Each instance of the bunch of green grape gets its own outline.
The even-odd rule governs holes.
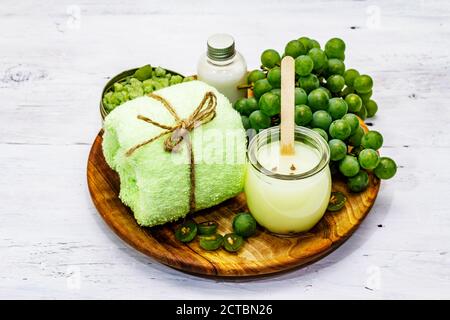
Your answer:
[[[333,172],[339,172],[346,177],[349,189],[354,192],[364,191],[369,183],[368,171],[372,171],[379,179],[389,179],[395,175],[398,166],[391,158],[379,156],[377,151],[383,144],[383,136],[377,131],[365,132],[358,121],[375,115],[378,109],[377,103],[371,99],[372,95],[373,80],[369,75],[363,74],[354,69],[347,69],[344,63],[346,46],[343,40],[335,37],[326,42],[324,50],[316,40],[304,37],[286,43],[283,56],[292,56],[295,60],[296,85],[295,92],[295,121],[297,125],[310,128],[318,132],[329,144],[331,156],[330,166]],[[244,128],[258,131],[279,124],[281,107],[281,74],[280,63],[282,58],[276,50],[268,49],[261,54],[261,68],[250,72],[247,79],[248,84],[253,90],[253,97],[238,99],[233,106],[241,115]]]
[[[107,91],[103,97],[103,105],[108,113],[112,111],[113,109],[129,100],[133,99],[163,88],[176,84],[192,80],[195,78],[191,77],[183,77],[179,75],[171,73],[160,67],[153,68],[149,65],[146,65],[136,70],[134,74],[119,81],[114,83],[112,87]]]

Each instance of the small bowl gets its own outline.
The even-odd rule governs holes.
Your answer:
[[[118,74],[113,77],[108,81],[103,89],[100,100],[100,115],[101,113],[102,120],[104,120],[108,113],[105,108],[103,104],[103,98],[105,94],[106,93],[107,93],[116,82],[123,80],[128,77],[134,75],[135,71],[139,69],[140,68],[134,68],[122,72]],[[177,72],[168,69],[164,69],[168,72],[173,75],[178,75],[184,78],[185,76]]]

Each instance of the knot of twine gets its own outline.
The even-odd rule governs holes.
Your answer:
[[[147,117],[140,115],[137,116],[138,119],[164,129],[161,133],[129,149],[125,155],[130,156],[138,149],[145,145],[149,144],[163,136],[170,134],[164,141],[164,147],[165,151],[172,152],[170,151],[178,152],[181,141],[186,140],[186,142],[190,158],[189,160],[190,170],[190,199],[189,204],[191,212],[195,210],[195,181],[194,158],[191,140],[190,142],[189,133],[195,128],[212,120],[216,114],[217,98],[213,92],[207,92],[200,103],[190,116],[186,119],[181,119],[168,101],[159,95],[151,93],[148,96],[162,103],[163,105],[173,117],[175,121],[175,125],[168,125],[162,124]]]

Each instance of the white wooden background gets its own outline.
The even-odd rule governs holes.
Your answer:
[[[136,1],[110,0],[30,1],[0,0],[0,298],[126,298],[162,299],[167,298],[233,299],[388,298],[450,298],[450,110],[450,3],[446,1],[260,1]],[[280,275],[249,281],[212,280],[185,274],[166,267],[129,248],[108,229],[92,205],[86,184],[86,162],[90,146],[101,125],[98,104],[102,88],[109,77],[125,69],[149,63],[177,70],[185,74],[194,74],[197,59],[204,49],[206,36],[215,32],[226,32],[233,35],[250,68],[258,67],[260,51],[269,47],[281,49],[288,40],[304,35],[316,38],[323,44],[329,37],[340,36],[347,42],[347,65],[372,75],[375,81],[375,97],[381,109],[372,124],[386,137],[382,153],[396,159],[400,167],[394,179],[383,184],[377,201],[370,214],[356,233],[338,250],[309,267]]]

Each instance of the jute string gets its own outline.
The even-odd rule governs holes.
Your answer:
[[[165,130],[159,134],[131,148],[126,152],[126,156],[130,156],[138,149],[145,145],[149,144],[163,136],[170,134],[164,141],[164,149],[168,152],[177,152],[180,147],[180,143],[184,140],[188,149],[190,174],[190,193],[189,204],[190,212],[194,211],[196,206],[195,197],[195,165],[192,144],[189,134],[195,128],[212,120],[216,114],[217,98],[213,92],[207,92],[200,103],[190,116],[186,119],[181,119],[168,101],[159,95],[151,93],[148,96],[160,102],[168,111],[173,117],[175,121],[175,125],[168,125],[162,124],[147,117],[140,115],[136,116],[139,119]]]

